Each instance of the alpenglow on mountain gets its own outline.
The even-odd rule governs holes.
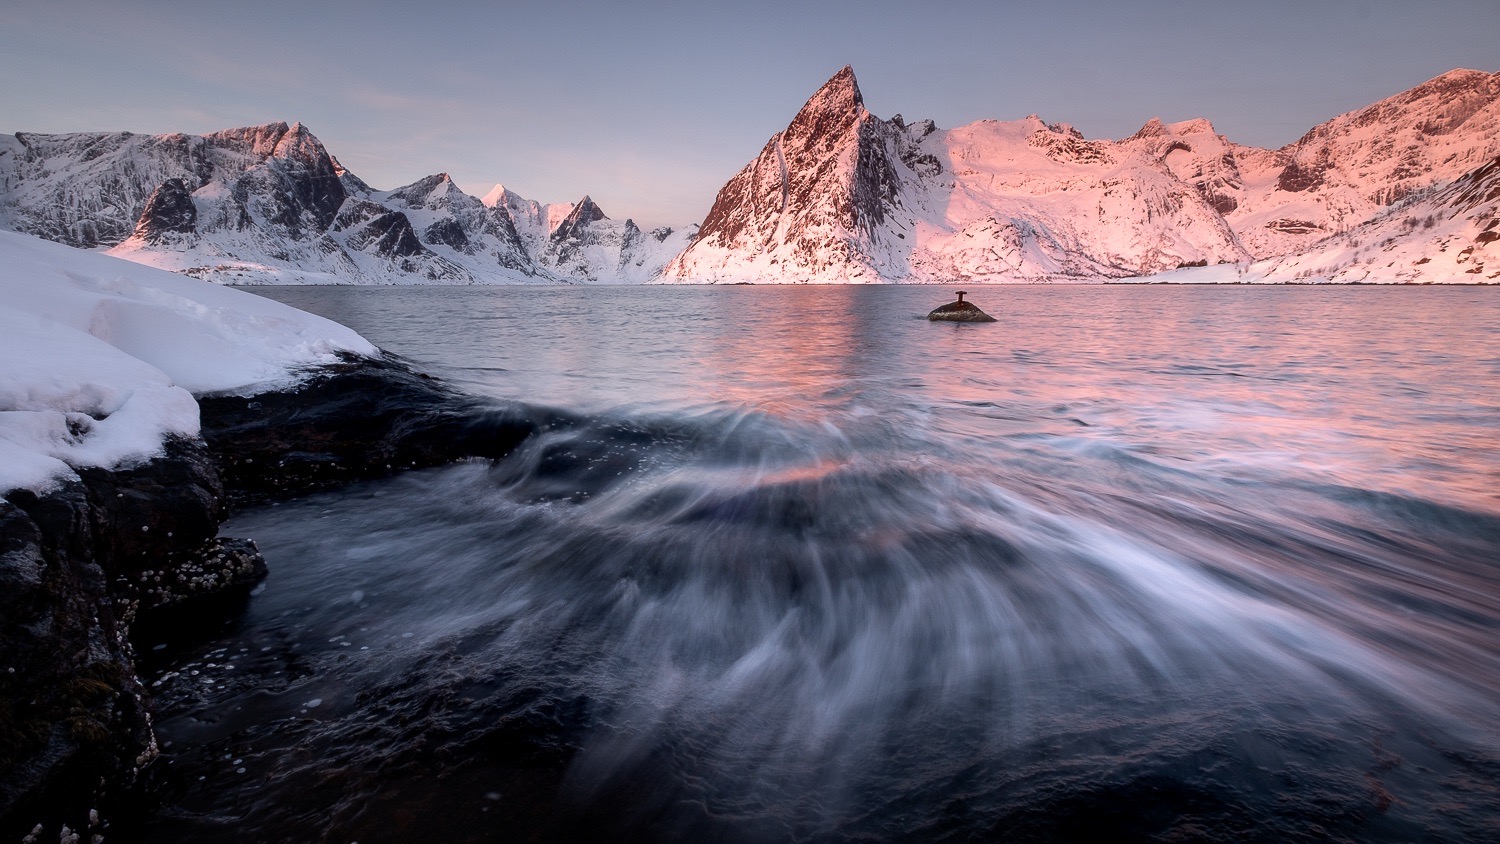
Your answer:
[[[1371,281],[1467,281],[1500,277],[1500,256],[1478,272],[1495,215],[1494,196],[1463,212],[1479,221],[1471,247],[1469,267],[1455,278],[1450,262],[1422,261],[1427,249],[1398,246],[1425,231],[1405,224],[1428,193],[1461,178],[1474,178],[1500,155],[1500,75],[1458,69],[1394,97],[1316,126],[1297,142],[1275,151],[1232,144],[1203,119],[1167,124],[1152,118],[1133,136],[1117,141],[1090,141],[1066,124],[1049,124],[1035,116],[1008,122],[987,120],[944,131],[928,121],[877,118],[866,109],[853,70],[847,66],[831,78],[749,164],[723,186],[694,243],[667,266],[666,280],[840,282],[1010,282],[1135,277],[1191,266],[1233,265],[1249,280],[1286,280],[1285,257],[1317,250],[1359,226],[1394,216],[1404,228],[1392,241],[1366,245],[1365,259],[1400,250],[1407,261],[1359,277]],[[1342,271],[1331,258],[1315,267],[1325,277]],[[1421,219],[1446,212],[1423,207]]]
[[[1491,282],[1500,278],[1500,256],[1494,256],[1500,196],[1473,186],[1492,184],[1500,155],[1500,74],[1457,69],[1373,105],[1333,118],[1277,151],[1234,144],[1203,118],[1167,124],[1153,117],[1127,139],[1090,140],[1068,125],[1030,117],[941,129],[928,120],[883,119],[868,112],[851,67],[830,78],[755,158],[721,188],[703,225],[648,230],[608,217],[591,198],[545,206],[498,185],[482,199],[467,195],[442,173],[394,190],[376,191],[342,166],[304,126],[278,123],[195,136],[104,133],[0,136],[0,226],[213,280],[230,283],[1038,282],[1154,277],[1179,281]]]

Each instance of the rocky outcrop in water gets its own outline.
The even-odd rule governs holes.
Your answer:
[[[203,440],[168,442],[164,455],[138,466],[109,471],[92,468],[44,495],[16,489],[0,500],[0,840],[18,840],[40,821],[53,833],[65,822],[75,830],[89,830],[91,809],[110,815],[158,752],[152,731],[149,698],[139,679],[130,636],[133,626],[157,624],[165,617],[178,636],[197,618],[191,611],[244,593],[266,573],[254,543],[215,535],[231,504],[282,497],[358,479],[470,457],[501,458],[543,424],[525,413],[487,406],[395,361],[351,358],[309,375],[297,388],[247,397],[201,397]]]
[[[926,318],[930,321],[973,322],[994,322],[998,321],[972,303],[964,300],[967,291],[958,291],[956,302],[946,304],[932,310]]]

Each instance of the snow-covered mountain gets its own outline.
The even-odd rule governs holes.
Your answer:
[[[1500,283],[1500,200],[1500,155],[1441,188],[1431,188],[1412,194],[1367,221],[1289,255],[1269,258],[1249,265],[1189,269],[1141,280],[1204,283],[1382,283]]]
[[[1139,275],[1198,261],[1235,261],[1249,258],[1225,221],[1196,190],[1141,157],[1116,155],[1112,145],[1090,142],[1066,125],[1048,125],[1034,116],[1011,122],[984,121],[952,130],[937,130],[930,121],[881,120],[866,109],[852,70],[846,66],[810,98],[787,129],[772,138],[758,157],[723,186],[694,244],[667,267],[668,279],[724,281],[765,279],[826,282],[1035,280],[1059,277],[1093,278]]]
[[[620,221],[609,218],[587,194],[577,203],[544,205],[521,197],[500,184],[480,201],[485,205],[508,214],[525,249],[548,271],[561,276],[588,281],[638,283],[655,279],[671,259],[690,243],[699,226],[661,227],[645,233],[630,219]]]
[[[643,233],[630,221],[611,220],[586,197],[580,204],[595,210],[560,229],[573,206],[543,206],[502,190],[507,202],[486,202],[464,193],[443,173],[394,190],[376,191],[342,166],[304,126],[276,123],[197,136],[110,134],[39,135],[26,133],[0,138],[0,225],[83,248],[108,247],[111,254],[202,278],[235,283],[413,283],[638,282],[654,276],[692,237],[694,226]]]
[[[343,167],[304,126],[278,123],[195,136],[114,134],[0,136],[0,226],[208,279],[246,283],[475,283],[701,281],[842,282],[992,282],[1200,276],[1180,268],[1230,266],[1237,278],[1331,277],[1396,282],[1489,280],[1489,275],[1447,260],[1438,236],[1467,237],[1484,234],[1442,192],[1457,179],[1478,179],[1500,152],[1500,74],[1456,69],[1400,94],[1325,122],[1279,150],[1233,144],[1203,118],[1167,124],[1155,118],[1122,140],[1090,140],[1067,125],[1030,117],[940,129],[931,122],[877,117],[866,109],[853,70],[845,66],[811,97],[784,130],[724,185],[703,225],[643,231],[630,220],[613,220],[587,195],[575,203],[541,204],[499,185],[482,199],[466,194],[444,173],[389,191],[376,190]],[[1387,266],[1376,265],[1370,242],[1378,242]]]
[[[1161,160],[1176,176],[1199,186],[1226,218],[1249,250],[1258,258],[1290,254],[1363,223],[1409,195],[1453,181],[1500,154],[1500,75],[1470,70],[1453,70],[1414,88],[1316,126],[1295,143],[1274,151],[1236,145],[1215,133],[1205,120],[1165,126],[1154,120],[1123,144]]]
[[[962,280],[1023,281],[1144,276],[1191,265],[1249,266],[1254,259],[1300,253],[1378,217],[1395,202],[1442,187],[1500,154],[1500,75],[1458,69],[1386,100],[1328,121],[1279,151],[1234,145],[1202,118],[1167,125],[1154,118],[1133,135],[1120,141],[1088,140],[1065,124],[1048,124],[1034,116],[1010,122],[984,121],[945,131],[926,121],[883,120],[866,111],[853,71],[846,66],[811,97],[788,126],[722,188],[696,242],[667,267],[664,281],[929,282]]]

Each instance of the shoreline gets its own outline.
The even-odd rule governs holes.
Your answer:
[[[345,354],[339,363],[314,368],[296,386],[245,396],[198,396],[203,435],[198,439],[171,438],[162,454],[136,466],[88,470],[44,495],[14,489],[0,501],[0,650],[7,655],[0,681],[0,839],[60,834],[64,826],[80,834],[107,834],[112,816],[137,814],[160,752],[153,730],[150,695],[141,681],[131,629],[163,619],[180,624],[198,608],[242,599],[266,575],[265,563],[251,541],[218,535],[219,524],[243,506],[467,458],[501,459],[540,427],[530,415],[467,396],[387,355],[372,359]]]

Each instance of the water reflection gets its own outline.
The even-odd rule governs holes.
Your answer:
[[[580,411],[497,465],[461,464],[244,514],[226,528],[261,540],[274,572],[237,631],[196,656],[195,671],[239,653],[231,678],[166,680],[162,727],[190,778],[160,834],[181,841],[229,830],[267,840],[314,828],[325,838],[412,839],[459,818],[453,838],[767,840],[840,838],[1222,838],[1251,828],[1268,838],[1478,839],[1499,811],[1500,710],[1500,507],[1495,499],[1498,365],[1484,338],[1500,326],[1485,291],[1002,288],[975,294],[997,325],[928,324],[921,316],[948,291],[892,288],[420,291],[429,320],[408,291],[275,291],[337,319],[343,296],[357,300],[366,335],[476,390]],[[249,781],[216,763],[224,754],[248,760]]]

